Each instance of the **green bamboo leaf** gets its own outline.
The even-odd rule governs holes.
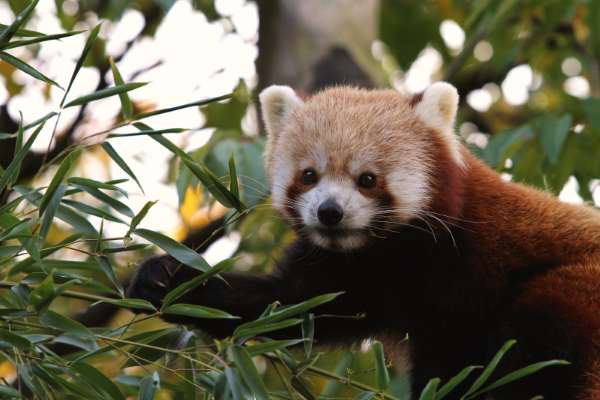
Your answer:
[[[63,199],[62,203],[75,209],[85,214],[96,216],[103,219],[122,224],[126,224],[126,222],[101,209],[94,207],[78,201],[67,199]]]
[[[131,101],[127,93],[125,92],[119,94],[121,105],[121,112],[124,120],[130,120],[132,116],[133,112],[133,106]],[[110,57],[109,60],[110,65],[114,80],[116,85],[124,85],[125,83],[112,57]]]
[[[81,323],[53,311],[47,310],[40,315],[39,320],[42,325],[49,326],[65,333],[54,340],[57,342],[70,344],[87,350],[93,350],[98,348],[95,338],[93,333]]]
[[[354,400],[371,400],[376,398],[377,394],[373,392],[363,392],[354,397]]]
[[[18,175],[21,163],[24,158],[44,126],[43,122],[34,132],[31,136],[15,156],[2,175],[0,175],[0,192],[2,192],[7,185],[14,179],[13,177]]]
[[[142,379],[140,386],[139,395],[138,400],[153,400],[156,394],[156,393],[160,386],[160,378],[157,372],[153,372],[152,376],[148,376]]]
[[[59,185],[51,197],[43,216],[39,236],[41,240],[45,239],[53,223],[55,215],[58,211],[62,198],[66,189],[66,185]]]
[[[134,214],[132,210],[126,205],[120,201],[115,198],[108,195],[98,189],[93,187],[76,184],[71,185],[78,188],[86,192],[107,205],[112,208],[119,213],[128,217],[133,218]]]
[[[24,131],[26,131],[39,125],[40,124],[44,123],[51,118],[59,114],[56,112],[49,112],[49,113],[42,117],[28,124],[23,127]]]
[[[495,355],[479,376],[465,394],[462,398],[468,398],[472,394],[480,389],[486,382],[492,374],[503,357],[516,343],[516,340],[508,340],[502,347]]]
[[[0,328],[0,340],[4,341],[8,343],[13,346],[22,350],[27,350],[31,349],[33,344],[30,340],[23,336],[17,334],[6,329]]]
[[[266,388],[251,358],[246,350],[242,347],[234,344],[231,348],[231,353],[234,361],[244,380],[254,395],[257,400],[269,400],[269,396]]]
[[[124,295],[124,290],[122,285],[119,280],[115,274],[113,269],[111,265],[106,256],[93,256],[101,270],[104,274],[111,282],[117,290],[120,296],[123,297]]]
[[[239,326],[234,332],[233,337],[237,338],[243,341],[249,338],[255,337],[262,334],[266,333],[280,330],[288,328],[297,325],[301,324],[303,320],[299,318],[293,319],[287,319],[282,321],[276,322],[270,322],[254,326],[240,328]]]
[[[108,138],[121,138],[125,137],[144,136],[149,136],[166,134],[181,133],[185,132],[190,131],[190,129],[180,128],[166,128],[168,129],[156,130],[145,130],[141,132],[119,133],[112,133],[108,135]]]
[[[294,346],[300,343],[306,342],[306,339],[293,339],[289,340],[270,340],[259,344],[248,346],[246,348],[250,356],[255,356],[283,349]]]
[[[348,370],[351,366],[356,356],[351,352],[347,351],[342,354],[338,361],[334,371],[335,374],[343,377],[348,376]],[[336,380],[330,380],[325,386],[322,391],[320,395],[321,398],[331,398],[340,397],[340,392],[344,389],[344,385],[340,382]]]
[[[50,183],[46,191],[41,200],[39,207],[39,215],[42,216],[52,197],[55,193],[67,174],[71,169],[75,161],[79,156],[81,154],[81,150],[77,150],[68,154],[65,158],[61,163],[58,169]]]
[[[5,385],[0,385],[0,394],[1,396],[5,396],[8,398],[22,398],[20,394],[17,390]]]
[[[234,369],[230,368],[231,367],[226,367],[224,372],[233,400],[243,400],[244,398],[242,394],[243,390],[242,389],[242,384],[240,378]]]
[[[538,136],[541,142],[545,152],[552,164],[557,164],[562,150],[571,128],[572,121],[572,117],[570,114],[566,114],[560,117],[552,116],[547,116],[541,120],[539,128],[540,130]]]
[[[452,378],[445,384],[439,389],[436,395],[436,400],[441,400],[453,390],[460,384],[470,375],[472,371],[482,368],[478,366],[470,366],[465,368],[458,374]]]
[[[136,251],[143,250],[149,247],[149,245],[145,244],[132,244],[134,245],[116,247],[112,247],[103,249],[103,253],[106,254],[110,254],[123,252]]]
[[[112,146],[109,142],[104,142],[101,146],[113,161],[129,176],[134,180],[142,192],[145,193],[138,179],[133,172]]]
[[[390,380],[389,373],[386,366],[384,353],[383,349],[383,345],[378,341],[374,341],[371,347],[372,349],[375,360],[376,368],[377,387],[382,391],[386,389],[389,385]]]
[[[148,83],[142,82],[132,82],[134,83],[129,83],[99,90],[90,94],[79,97],[71,101],[63,106],[66,108],[82,105],[98,100],[128,92],[129,91],[134,90],[147,84]]]
[[[486,393],[505,385],[533,374],[547,367],[559,365],[570,365],[569,362],[562,360],[549,360],[551,361],[538,362],[509,373],[488,386],[468,396],[465,396],[465,399],[470,399],[475,398],[484,393]]]
[[[102,182],[91,179],[79,177],[72,177],[67,179],[67,183],[72,184],[80,185],[94,188],[99,189],[103,189],[107,190],[116,191],[122,194],[123,196],[128,197],[128,193],[114,184],[107,182]]]
[[[75,67],[66,90],[61,101],[60,106],[62,108],[75,79],[79,72],[93,44],[97,37],[101,27],[101,22],[91,31],[87,39],[79,59],[78,60]]]
[[[169,292],[163,299],[163,307],[166,307],[185,294],[203,284],[209,278],[223,271],[232,267],[234,263],[234,259],[226,259],[208,270],[208,271],[194,278],[193,279],[178,286]]]
[[[308,311],[318,306],[332,301],[345,292],[334,293],[326,294],[314,297],[301,303],[280,308],[276,310],[267,316],[262,317],[254,321],[249,322],[239,326],[237,330],[240,330],[258,326],[288,318]]]
[[[191,317],[195,318],[218,319],[238,319],[239,317],[235,316],[223,311],[216,309],[204,306],[189,304],[176,304],[170,305],[161,309],[161,312],[165,314],[171,314]]]
[[[229,160],[229,167],[230,191],[239,201],[239,191],[237,173],[235,163],[234,156],[232,153]]]
[[[56,292],[52,274],[49,274],[46,278],[37,288],[32,291],[29,298],[30,302],[37,311],[47,308],[52,301],[56,296]]]
[[[124,400],[125,398],[116,385],[96,368],[84,362],[80,361],[71,365],[71,368],[93,388],[97,391],[113,400]]]
[[[30,65],[18,58],[6,52],[0,51],[0,60],[2,60],[34,78],[63,89],[59,84],[42,73],[34,68]]]
[[[436,400],[436,394],[437,388],[440,383],[440,378],[434,378],[428,381],[419,398],[419,400]]]
[[[184,245],[160,233],[141,228],[133,231],[133,233],[147,240],[161,248],[178,261],[202,272],[206,272],[210,270],[210,265],[196,252]]]
[[[59,205],[55,216],[70,225],[78,232],[88,235],[97,236],[98,233],[91,223],[85,218],[73,210],[65,206]],[[23,196],[31,203],[35,205],[39,205],[42,197],[42,195],[36,190],[29,189],[21,186],[15,186],[14,189]]]
[[[151,138],[158,142],[179,157],[187,168],[193,173],[219,203],[229,208],[234,208],[241,212],[245,207],[237,197],[207,168],[197,163],[188,155],[167,139],[159,135],[152,135]],[[139,129],[143,130],[147,127],[140,124],[133,124]]]
[[[188,103],[178,106],[162,109],[152,111],[139,114],[134,116],[133,120],[139,120],[150,117],[183,109],[191,107],[198,107],[206,105],[215,102],[225,100],[231,98],[232,94],[228,94],[212,98]]]
[[[40,0],[33,0],[28,6],[24,8],[22,12],[18,14],[12,24],[3,29],[0,33],[0,46],[2,46],[9,42],[10,39],[17,33],[19,29],[27,20],[37,5]]]
[[[18,29],[14,35],[12,36],[23,37],[36,37],[45,36],[45,34],[43,33],[25,29]],[[10,26],[5,24],[0,24],[0,32],[1,32],[5,30]]]
[[[137,309],[149,311],[156,312],[157,310],[151,303],[145,300],[141,299],[105,299],[100,302],[113,304],[120,307],[131,309]]]
[[[133,217],[128,231],[125,236],[130,236],[130,235],[137,227],[145,217],[149,211],[151,207],[155,205],[158,201],[148,201],[138,213]]]
[[[6,44],[4,46],[0,46],[0,49],[4,50],[31,45],[34,44],[47,41],[56,40],[76,35],[81,33],[85,31],[72,31],[58,34],[46,35],[38,37],[31,39],[14,41]]]
[[[308,359],[311,356],[314,339],[314,313],[308,313],[304,315],[304,319],[302,325],[302,335],[304,339],[304,345],[305,355]]]

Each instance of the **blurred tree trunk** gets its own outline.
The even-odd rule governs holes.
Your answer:
[[[377,65],[371,57],[371,45],[377,33],[378,0],[327,0],[257,0],[260,20],[257,69],[259,79],[258,90],[272,84],[282,84],[289,85],[304,93],[308,93],[323,86],[343,83],[364,86],[379,86],[383,81]]]

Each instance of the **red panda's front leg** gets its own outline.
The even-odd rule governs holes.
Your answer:
[[[182,296],[176,302],[206,306],[224,311],[241,318],[237,319],[201,319],[175,315],[164,314],[162,318],[169,322],[193,325],[216,337],[230,336],[238,325],[257,319],[270,304],[278,302],[283,305],[296,304],[318,295],[338,291],[344,288],[323,286],[310,281],[310,276],[255,275],[239,273],[222,273],[223,280],[212,277],[204,284]],[[371,320],[360,316],[364,311],[357,304],[364,304],[364,300],[353,298],[350,293],[345,293],[335,300],[310,311],[318,315],[315,324],[315,340],[321,343],[349,341],[361,339],[367,337],[371,331]],[[149,259],[141,265],[127,292],[127,297],[146,299],[159,308],[162,304],[162,300],[167,293],[181,284],[194,278],[199,272],[191,268],[182,266],[168,255]],[[270,332],[266,335],[273,338],[297,338],[302,335],[298,325],[287,329]]]

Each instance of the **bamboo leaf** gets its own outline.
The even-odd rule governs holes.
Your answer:
[[[39,214],[41,218],[45,210],[55,193],[67,174],[71,169],[75,161],[79,156],[81,154],[81,150],[77,150],[68,154],[65,158],[61,163],[58,169],[50,183],[47,189],[40,202],[39,209]]]
[[[125,204],[115,198],[108,195],[98,189],[88,186],[81,185],[77,184],[72,184],[73,186],[83,190],[121,214],[131,218],[133,218],[134,214],[132,210]]]
[[[383,349],[383,345],[378,341],[374,341],[371,347],[374,355],[376,367],[376,371],[377,385],[380,390],[385,390],[389,385],[390,380],[389,373],[386,366],[384,353]]]
[[[510,349],[512,347],[516,344],[516,340],[508,340],[502,347],[495,355],[490,362],[485,368],[466,393],[465,392],[464,398],[467,398],[482,387],[492,374],[503,357]]]
[[[31,39],[14,41],[6,44],[4,46],[0,46],[0,49],[4,50],[31,45],[34,44],[47,41],[56,40],[76,35],[81,33],[85,31],[72,31],[70,32],[60,33],[58,34],[46,35],[38,37]]]
[[[262,317],[257,320],[240,325],[236,331],[258,326],[288,318],[305,312],[321,305],[332,301],[340,295],[344,293],[342,292],[326,294],[314,297],[301,303],[284,307],[273,312],[267,316]]]
[[[138,83],[134,82],[115,86],[97,91],[77,98],[64,105],[64,109],[65,108],[82,105],[98,100],[113,96],[122,94],[132,90],[134,90],[147,84],[143,82]]]
[[[98,233],[91,223],[85,218],[73,210],[65,206],[59,205],[56,214],[57,218],[58,218],[70,225],[78,232],[83,233],[87,235],[96,236]],[[42,195],[35,190],[33,190],[20,186],[15,186],[15,190],[26,198],[31,203],[35,205],[39,205]]]
[[[147,214],[152,206],[153,206],[159,201],[148,201],[138,213],[133,217],[128,231],[125,236],[130,236],[131,232],[135,230],[140,223]]]
[[[247,351],[243,347],[236,345],[232,345],[231,350],[233,359],[244,380],[254,395],[257,400],[269,400],[269,396],[266,388],[254,364]]]
[[[53,223],[54,218],[57,212],[59,207],[66,188],[67,187],[63,185],[59,185],[51,197],[44,214],[42,219],[42,223],[39,236],[41,240],[45,239]]]
[[[121,105],[121,110],[124,121],[131,119],[133,112],[133,105],[126,91],[119,94]],[[124,82],[120,72],[117,67],[112,57],[110,57],[109,60],[110,65],[114,80],[116,85],[122,85],[126,82]]]
[[[228,94],[213,98],[197,101],[173,107],[162,109],[152,111],[139,114],[134,116],[133,120],[139,120],[150,117],[183,109],[191,107],[198,107],[206,105],[215,102],[225,100],[231,98],[232,94]]]
[[[149,311],[156,312],[157,310],[151,303],[145,300],[141,299],[105,299],[100,302],[113,304],[120,307],[131,309],[137,309]]]
[[[33,344],[30,340],[23,336],[17,334],[6,329],[0,328],[0,340],[4,341],[22,350],[27,350],[31,349]]]
[[[300,343],[306,342],[306,339],[293,339],[289,340],[270,340],[263,343],[247,346],[246,348],[250,356],[254,356],[259,355],[266,353],[272,352],[294,346]]]
[[[120,156],[112,146],[109,142],[104,142],[101,146],[113,161],[129,176],[134,180],[142,192],[145,193],[137,177],[136,176],[124,160]]]
[[[37,37],[44,36],[44,33],[34,31],[25,29],[18,29],[14,35],[12,36],[25,37]],[[0,24],[0,32],[4,31],[5,30],[10,26],[5,24]]]
[[[34,132],[31,136],[15,156],[2,175],[0,175],[0,192],[2,192],[9,182],[11,182],[14,176],[18,176],[19,170],[21,163],[24,158],[44,126],[43,122]]]
[[[186,265],[196,269],[202,272],[206,272],[210,270],[210,265],[197,253],[186,246],[160,233],[145,229],[140,229],[133,230],[133,233],[147,240],[161,248],[178,261]]]
[[[63,199],[62,203],[71,207],[85,214],[92,215],[114,222],[122,224],[126,224],[126,222],[101,209],[94,207],[78,201],[67,199]]]
[[[17,33],[19,29],[27,20],[37,5],[40,0],[32,0],[28,6],[24,8],[22,12],[18,14],[12,24],[3,29],[0,33],[0,47],[8,43],[11,38]]]
[[[191,304],[182,304],[176,304],[170,305],[161,309],[161,312],[165,314],[170,314],[186,316],[195,318],[218,319],[238,319],[239,317],[235,316],[223,311],[209,307]]]
[[[101,22],[91,31],[87,39],[81,54],[77,62],[73,72],[66,90],[61,101],[60,106],[62,108],[69,92],[73,84],[75,79],[79,72],[93,44],[97,37],[101,27]]]
[[[122,194],[123,196],[128,197],[128,193],[114,184],[105,182],[102,182],[91,179],[79,177],[72,177],[67,179],[67,183],[72,184],[80,185],[94,188],[99,189],[103,189],[107,190],[116,191]]]
[[[570,365],[569,362],[562,360],[549,360],[551,361],[538,362],[509,373],[488,386],[465,397],[465,399],[470,399],[475,398],[484,393],[489,392],[500,387],[533,374],[547,367],[559,365]]]
[[[233,266],[234,260],[232,259],[226,259],[195,278],[178,286],[169,292],[163,299],[163,307],[167,306],[187,293],[201,285],[208,279],[213,276],[218,274],[224,270]]]
[[[470,366],[465,368],[455,376],[452,378],[437,391],[436,400],[441,400],[453,390],[467,378],[471,373],[473,371],[482,367],[478,366]]]
[[[72,368],[92,386],[96,390],[103,394],[107,395],[111,400],[124,400],[125,398],[116,385],[96,368],[84,362],[81,361],[76,363],[72,364]]]
[[[42,73],[30,65],[18,58],[6,52],[0,51],[0,60],[2,60],[34,78],[63,89],[59,84]]]
[[[247,327],[237,328],[234,333],[233,336],[243,341],[244,340],[266,333],[280,330],[288,328],[297,325],[301,324],[303,320],[298,318],[293,319],[287,319],[282,321],[276,322],[271,322],[253,326]]]
[[[238,183],[237,174],[234,157],[233,154],[232,154],[229,160],[229,167],[230,191],[238,200],[239,202],[239,190]]]
[[[437,388],[440,383],[440,378],[434,378],[428,381],[419,398],[419,400],[436,400],[436,394]]]
[[[157,372],[155,372],[150,376],[148,376],[142,379],[140,386],[139,395],[138,400],[153,400],[156,394],[156,393],[160,386],[160,378]]]
[[[124,290],[122,285],[119,280],[116,276],[112,267],[106,256],[95,256],[94,258],[101,270],[108,278],[117,290],[120,296],[123,297],[124,295]]]

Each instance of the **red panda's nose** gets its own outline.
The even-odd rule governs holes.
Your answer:
[[[317,211],[317,215],[320,222],[324,225],[329,226],[333,226],[337,224],[342,220],[343,216],[343,209],[334,199],[330,198],[322,203],[319,207]]]

